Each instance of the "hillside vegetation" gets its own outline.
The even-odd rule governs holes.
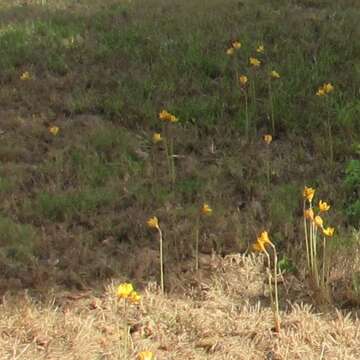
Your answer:
[[[102,0],[0,0],[0,286],[1,304],[0,359],[154,359],[138,353],[151,350],[158,359],[359,359],[360,247],[360,9],[359,0]],[[130,281],[140,293],[133,292],[135,305],[117,287]]]

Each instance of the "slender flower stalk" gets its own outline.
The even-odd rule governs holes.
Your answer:
[[[195,232],[195,270],[198,271],[199,269],[199,246],[200,226],[200,221],[202,216],[209,216],[211,215],[213,211],[211,207],[206,203],[204,203],[197,215],[196,217]]]
[[[149,228],[158,230],[159,238],[160,265],[160,279],[161,291],[163,295],[164,293],[164,270],[163,251],[163,236],[162,231],[159,225],[159,222],[157,217],[153,217],[148,219],[147,224]]]
[[[272,140],[273,139],[271,134],[267,134],[263,136],[263,139],[267,147],[267,153],[266,168],[267,184],[268,190],[270,187],[271,169],[271,156],[270,147],[269,145],[271,144]]]
[[[272,82],[280,78],[280,74],[277,71],[273,70],[272,70],[269,75],[268,85],[269,99],[270,104],[271,118],[272,134],[275,135],[275,119],[274,102],[273,87]]]
[[[173,186],[176,179],[175,168],[174,145],[174,141],[171,125],[178,122],[178,118],[176,116],[165,110],[162,110],[159,114],[159,118],[164,124],[164,130],[165,136],[164,143],[167,160],[169,175],[170,181]]]
[[[128,306],[131,304],[137,304],[141,301],[141,296],[135,291],[131,283],[122,283],[117,287],[116,291],[116,295],[118,299],[123,301],[124,325],[123,334],[124,332],[123,339],[124,359],[127,360],[129,357],[129,353],[128,349],[129,345],[129,339],[131,338],[130,331],[130,327],[128,323]],[[118,329],[119,335],[120,333],[120,329]],[[119,355],[120,353],[123,351],[119,351]]]
[[[248,90],[247,92],[248,77],[245,75],[240,75],[239,77],[239,81],[242,93],[244,94],[245,102],[245,119],[246,121],[245,126],[245,130],[246,140],[249,141],[249,120],[248,101]]]
[[[263,231],[256,241],[252,248],[256,251],[264,252],[267,258],[267,267],[268,279],[270,295],[270,300],[272,305],[272,309],[274,316],[275,331],[279,334],[281,325],[280,327],[281,322],[279,312],[278,284],[278,258],[276,249],[275,245],[271,241],[267,231]],[[267,246],[271,246],[273,253],[273,257],[274,261],[273,266],[273,273],[271,270],[271,258],[269,253],[266,248]],[[274,276],[274,291],[272,285],[272,279]]]

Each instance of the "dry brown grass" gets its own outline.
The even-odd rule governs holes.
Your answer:
[[[320,359],[360,359],[360,321],[335,309],[332,314],[315,314],[309,305],[294,303],[282,309],[282,332],[277,335],[271,329],[273,325],[273,315],[267,303],[266,280],[262,257],[242,256],[238,255],[225,258],[212,257],[207,263],[207,275],[212,274],[206,284],[199,275],[183,294],[171,294],[163,297],[155,284],[150,283],[142,292],[142,301],[140,305],[131,307],[128,317],[132,334],[132,360],[138,351],[151,350],[155,352],[158,359]],[[5,296],[1,305],[0,336],[1,359],[124,359],[121,353],[122,321],[124,317],[121,306],[114,299],[114,283],[107,287],[102,296],[95,296],[93,292],[74,294],[55,293],[52,301],[46,304],[34,301],[27,294],[15,297]]]

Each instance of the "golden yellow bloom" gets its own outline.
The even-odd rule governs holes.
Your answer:
[[[174,115],[165,110],[162,110],[159,114],[159,119],[164,121],[171,122],[173,123],[178,121],[178,118]]]
[[[212,209],[207,203],[204,203],[201,209],[201,213],[205,215],[211,215],[213,210]]]
[[[263,137],[264,142],[269,145],[272,141],[272,135],[270,134],[265,134]]]
[[[316,91],[316,96],[320,96],[321,97],[326,95],[325,90],[323,88],[319,88],[317,92]]]
[[[149,228],[154,228],[158,229],[159,227],[158,218],[156,217],[152,217],[147,220],[147,224]]]
[[[320,212],[325,212],[329,210],[330,209],[330,205],[325,202],[324,203],[321,199],[319,202],[319,208]]]
[[[20,79],[24,81],[32,79],[31,78],[31,76],[29,72],[27,71],[25,71],[20,77]]]
[[[329,237],[332,237],[334,233],[334,230],[336,229],[329,227],[325,228],[327,229],[323,229],[324,236],[325,235]]]
[[[51,134],[55,136],[57,135],[60,129],[58,128],[60,127],[54,126],[53,126],[48,129]]]
[[[256,58],[252,57],[249,58],[250,65],[251,65],[255,67],[259,67],[261,63],[261,61]]]
[[[315,223],[318,227],[323,228],[323,220],[318,214],[316,217],[315,215],[314,221]]]
[[[266,250],[264,245],[258,238],[257,240],[252,246],[253,251],[257,252],[261,252]]]
[[[270,74],[273,79],[279,79],[280,77],[280,75],[277,71],[273,70],[272,70]]]
[[[239,76],[239,81],[241,85],[245,86],[248,81],[248,77],[244,75],[240,75],[242,76]]]
[[[234,54],[235,50],[232,46],[231,48],[227,49],[226,54],[231,56],[232,55]]]
[[[154,133],[152,137],[153,144],[154,142],[155,144],[163,140],[162,139],[162,138],[160,133]]]
[[[138,354],[138,360],[153,360],[155,359],[154,354],[150,351],[143,351]]]
[[[306,185],[303,192],[304,199],[305,198],[310,202],[311,202],[313,198],[315,193],[315,189],[314,189],[310,187],[306,187]]]
[[[263,231],[260,236],[260,240],[264,245],[268,244],[272,245],[272,242],[271,242],[267,231]]]
[[[326,83],[322,86],[324,87],[322,88],[326,94],[331,93],[333,90],[334,92],[334,86],[330,83]]]
[[[130,297],[131,294],[134,290],[133,285],[130,283],[123,283],[119,285],[117,289],[116,294],[118,298],[122,298],[126,299]]]
[[[262,44],[258,46],[256,50],[258,53],[264,53],[265,49],[264,51],[264,47]]]
[[[131,302],[135,304],[138,304],[140,302],[141,298],[141,297],[136,291],[132,291],[128,297]]]
[[[236,41],[232,43],[232,47],[235,49],[240,49],[242,45],[239,41]]]
[[[312,209],[308,209],[304,211],[304,217],[309,220],[313,221],[314,219],[314,211]]]

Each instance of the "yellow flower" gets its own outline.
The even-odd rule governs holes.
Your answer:
[[[257,240],[252,246],[253,251],[257,252],[261,252],[266,250],[264,245],[258,238]]]
[[[231,48],[227,49],[226,54],[230,56],[234,54],[235,50],[232,46]]]
[[[162,110],[159,114],[159,119],[164,121],[171,122],[173,123],[178,121],[178,118],[174,115],[165,110]]]
[[[262,44],[258,46],[256,50],[258,53],[264,53],[265,49],[264,51],[264,47]]]
[[[119,285],[117,289],[116,294],[118,298],[122,298],[126,299],[130,297],[131,294],[134,290],[133,285],[130,283],[123,283]]]
[[[314,221],[315,223],[318,227],[323,228],[323,220],[318,214],[316,217],[315,215]]]
[[[324,236],[325,235],[329,237],[332,237],[334,233],[334,230],[336,229],[329,227],[325,228],[327,229],[323,229]]]
[[[324,203],[321,199],[319,202],[319,208],[320,212],[325,212],[329,210],[330,209],[330,205],[325,202]]]
[[[304,217],[309,220],[312,220],[313,222],[314,218],[314,211],[312,209],[308,209],[304,211]]]
[[[248,81],[248,77],[244,75],[240,75],[242,76],[239,76],[239,81],[241,85],[245,86]]]
[[[163,140],[162,139],[162,138],[160,133],[154,133],[152,137],[153,144],[154,142],[155,144]]]
[[[326,95],[325,90],[323,88],[319,88],[317,92],[316,91],[316,96],[320,96],[321,97]]]
[[[272,136],[271,134],[267,134],[263,136],[263,139],[265,143],[269,145],[272,141]]]
[[[264,245],[268,244],[272,245],[272,242],[271,242],[267,231],[263,231],[260,236],[260,240]]]
[[[138,360],[153,360],[155,359],[154,354],[150,351],[143,351],[138,354]]]
[[[334,86],[330,83],[326,83],[323,85],[323,89],[326,94],[331,93],[333,90],[334,92]]]
[[[20,77],[20,79],[24,81],[32,79],[31,78],[31,76],[29,72],[27,71],[25,71]]]
[[[136,291],[132,291],[129,296],[130,297],[128,297],[131,302],[135,304],[138,304],[140,302],[141,298],[141,297]]]
[[[261,63],[261,61],[256,58],[252,57],[249,58],[250,65],[251,65],[255,67],[259,67]]]
[[[303,192],[304,199],[305,198],[310,202],[311,202],[313,198],[315,193],[315,189],[314,189],[310,187],[306,187],[306,185]]]
[[[158,218],[156,217],[152,217],[147,220],[147,224],[149,228],[154,228],[159,229],[159,227]]]
[[[58,128],[60,127],[54,126],[53,126],[48,129],[51,134],[55,136],[57,135],[60,129]]]
[[[211,215],[213,210],[210,207],[207,203],[204,203],[201,209],[201,213],[205,215]]]
[[[280,77],[280,75],[277,71],[273,70],[272,70],[270,74],[273,79],[279,79]]]
[[[240,49],[242,45],[239,41],[236,41],[232,43],[232,47],[235,49]]]

